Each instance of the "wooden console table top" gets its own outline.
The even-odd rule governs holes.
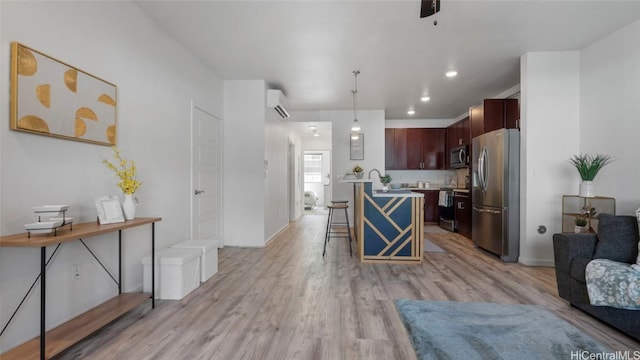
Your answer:
[[[151,218],[138,218],[118,223],[100,225],[96,222],[91,222],[76,224],[72,224],[72,229],[66,225],[57,230],[57,235],[52,234],[32,234],[29,238],[27,232],[4,236],[0,237],[0,247],[42,247],[59,243],[78,240],[80,238],[90,237],[108,233],[142,225],[160,221],[161,217],[155,217]]]

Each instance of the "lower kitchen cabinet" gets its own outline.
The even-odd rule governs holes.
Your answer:
[[[456,223],[456,230],[462,235],[471,238],[471,200],[469,194],[465,193],[456,192],[454,196],[455,215]]]
[[[417,192],[424,194],[424,222],[429,223],[437,223],[439,220],[438,208],[439,192],[438,190],[421,190],[412,189],[412,191]]]

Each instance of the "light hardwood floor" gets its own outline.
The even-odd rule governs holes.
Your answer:
[[[308,215],[293,223],[264,249],[226,248],[220,250],[219,273],[180,301],[158,301],[156,309],[151,311],[149,301],[61,355],[59,359],[89,358],[96,359],[416,359],[404,327],[394,307],[393,300],[402,298],[413,299],[534,304],[541,305],[573,324],[613,350],[638,350],[640,344],[569,305],[557,296],[553,269],[527,267],[517,264],[506,264],[472,246],[471,241],[457,234],[439,232],[429,233],[430,240],[444,249],[446,253],[425,253],[423,265],[359,264],[355,253],[351,259],[345,239],[335,239],[328,244],[326,258],[321,257],[326,216]]]

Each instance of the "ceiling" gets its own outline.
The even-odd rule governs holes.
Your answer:
[[[578,50],[640,18],[640,1],[593,0],[551,1],[522,0],[518,1],[442,0],[442,10],[437,16],[438,25],[434,26],[432,17],[419,19],[420,0],[358,1],[296,0],[282,1],[139,1],[135,3],[162,28],[224,79],[265,79],[270,87],[283,90],[289,101],[289,110],[352,110],[353,69],[359,69],[357,109],[386,109],[386,119],[415,119],[455,118],[467,111],[469,106],[519,84],[519,57],[528,52]],[[445,71],[455,68],[459,74],[456,78],[445,78]],[[421,103],[420,96],[430,95],[430,101]],[[406,115],[409,108],[415,108],[415,116]]]

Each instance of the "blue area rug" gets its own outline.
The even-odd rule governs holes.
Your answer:
[[[395,305],[408,331],[418,359],[516,359],[521,360],[530,359],[534,360],[545,359],[572,359],[571,352],[586,351],[592,353],[611,352],[607,348],[592,339],[573,326],[541,307],[532,305],[518,305],[483,303],[472,303],[441,301],[396,300]]]

